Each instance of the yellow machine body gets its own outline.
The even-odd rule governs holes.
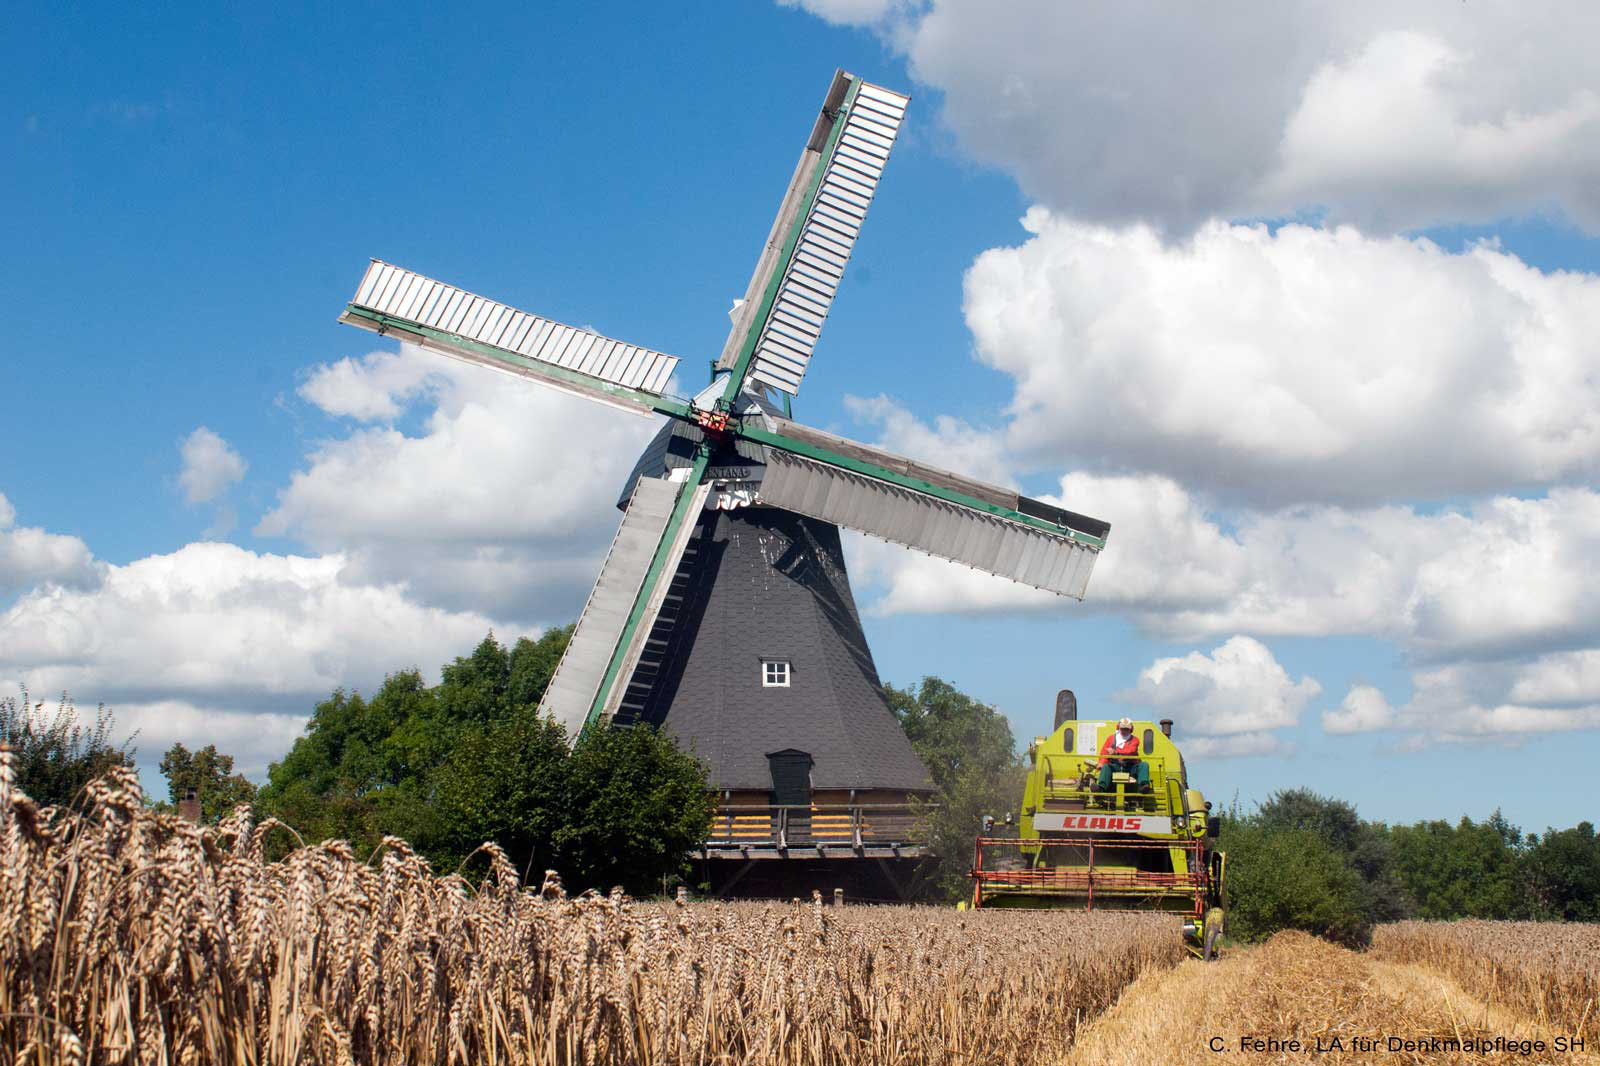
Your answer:
[[[1101,790],[1102,749],[1116,728],[1115,720],[1068,720],[1060,724],[1050,736],[1037,738],[1028,750],[1031,766],[1021,805],[1017,837],[984,835],[978,839],[973,871],[975,908],[1016,907],[1170,911],[1188,917],[1184,929],[1195,954],[1213,958],[1225,911],[1225,855],[1215,848],[1217,825],[1201,792],[1190,787],[1184,757],[1167,732],[1171,722],[1134,721],[1133,732],[1140,742],[1137,757],[1107,756],[1115,762],[1134,759],[1148,771],[1149,790],[1140,789],[1137,773],[1117,768]]]

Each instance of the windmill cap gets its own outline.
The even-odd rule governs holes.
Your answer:
[[[1118,721],[1117,726],[1120,729],[1127,729],[1131,730],[1133,724],[1131,718],[1127,717],[1123,717]]]

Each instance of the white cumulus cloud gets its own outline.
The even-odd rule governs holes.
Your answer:
[[[1297,744],[1276,733],[1268,732],[1253,732],[1220,736],[1204,736],[1184,738],[1183,749],[1191,758],[1267,757],[1284,758],[1294,755],[1299,749]]]
[[[217,497],[231,485],[242,479],[247,469],[247,463],[223,438],[207,427],[199,426],[179,446],[182,463],[179,479],[185,498],[190,504],[207,502]]]
[[[1591,648],[1577,651],[1555,652],[1537,656],[1520,668],[1509,688],[1508,698],[1515,703],[1558,707],[1567,706],[1600,705],[1600,649]]]
[[[36,527],[17,527],[15,509],[4,494],[0,494],[0,598],[39,585],[91,586],[100,580],[101,567],[86,544],[79,537],[52,533]]]
[[[356,426],[344,436],[318,444],[255,529],[261,535],[289,537],[314,549],[346,553],[353,573],[370,582],[405,581],[424,602],[561,624],[577,616],[621,516],[615,504],[623,482],[656,424],[486,368],[458,364],[404,345],[398,355],[343,361],[314,369],[300,393],[332,415],[384,421],[407,409],[425,412],[422,430],[412,435],[388,424]]]
[[[1208,224],[1186,242],[1166,245],[1148,228],[1111,229],[1078,223],[1035,208],[1024,221],[1034,236],[1018,247],[989,250],[976,260],[966,279],[966,314],[981,360],[1014,379],[1007,448],[1031,466],[1068,461],[1167,474],[1190,486],[1266,503],[1443,498],[1523,486],[1592,480],[1600,470],[1600,317],[1600,276],[1539,271],[1486,244],[1454,255],[1425,240],[1365,237],[1353,230]]]
[[[1382,691],[1371,685],[1352,686],[1339,708],[1322,713],[1323,728],[1330,734],[1343,734],[1369,732],[1392,727],[1396,720],[1394,709]]]
[[[996,484],[1014,487],[1013,460],[1006,454],[1004,441],[992,431],[973,426],[953,416],[935,416],[931,423],[921,420],[887,396],[863,397],[847,394],[843,399],[844,407],[856,422],[876,428],[882,446],[899,454],[918,459],[932,466]]]
[[[1211,737],[1250,735],[1255,739],[1238,743],[1260,746],[1273,730],[1294,726],[1306,704],[1321,693],[1321,685],[1311,677],[1294,680],[1264,644],[1247,636],[1233,636],[1208,654],[1196,650],[1185,656],[1158,659],[1142,671],[1134,688],[1117,694],[1116,700],[1137,708],[1147,718],[1171,717],[1184,734]]]
[[[181,700],[159,700],[148,702],[121,702],[112,707],[117,742],[131,736],[137,763],[148,768],[157,766],[161,757],[176,743],[193,750],[214,744],[220,752],[233,756],[235,771],[255,781],[264,781],[271,763],[280,761],[302,734],[309,717],[311,702],[281,712],[239,709],[224,705],[209,705]],[[160,779],[145,776],[147,786]],[[80,718],[84,717],[85,708],[79,708]],[[163,794],[157,784],[157,799]]]
[[[418,605],[399,585],[368,585],[347,580],[345,559],[337,555],[313,557],[258,554],[228,544],[196,542],[169,554],[149,556],[123,566],[107,566],[103,582],[91,589],[39,588],[24,594],[0,618],[0,666],[36,691],[69,691],[88,699],[235,697],[240,700],[323,694],[340,684],[380,682],[385,672],[411,665],[430,668],[477,642],[495,623],[489,616]]]
[[[399,352],[374,351],[359,359],[349,357],[313,368],[297,390],[298,394],[330,415],[348,417],[363,421],[393,420],[400,416],[408,403],[424,393],[430,380],[440,374],[440,360],[408,345]]]
[[[1600,590],[1588,577],[1600,563],[1600,494],[1590,489],[1559,489],[1539,498],[1490,497],[1456,509],[1430,512],[1398,506],[1357,509],[1310,505],[1279,510],[1220,512],[1170,479],[1157,476],[1115,477],[1073,473],[1046,500],[1109,521],[1112,528],[1082,604],[895,546],[869,540],[856,543],[851,571],[879,593],[867,606],[876,614],[1050,610],[1117,612],[1165,639],[1195,640],[1238,633],[1266,636],[1364,635],[1390,639],[1416,660],[1483,659],[1522,655],[1541,648],[1600,646]]]
[[[1328,204],[1374,228],[1399,229],[1443,221],[1476,220],[1565,208],[1591,231],[1600,225],[1600,197],[1594,188],[1600,162],[1600,78],[1575,79],[1553,91],[1541,91],[1527,109],[1508,104],[1531,79],[1507,67],[1519,61],[1502,50],[1408,29],[1376,33],[1357,54],[1330,59],[1307,81],[1302,98],[1284,127],[1278,166],[1262,183],[1261,203],[1279,205]],[[1498,82],[1490,87],[1474,82],[1487,73]]]
[[[1592,677],[1573,676],[1570,669],[1600,653],[1593,648],[1579,653],[1551,653],[1490,662],[1458,662],[1414,672],[1410,700],[1393,704],[1369,686],[1354,686],[1339,710],[1323,715],[1323,728],[1330,733],[1385,733],[1398,738],[1392,746],[1409,751],[1441,744],[1471,744],[1515,748],[1555,733],[1600,730],[1600,693],[1591,687]]]
[[[419,603],[399,584],[369,584],[352,578],[346,560],[338,554],[318,557],[259,554],[226,544],[198,542],[175,552],[104,567],[104,579],[92,587],[39,586],[24,593],[0,616],[0,691],[24,686],[34,693],[68,692],[87,705],[104,702],[116,709],[120,728],[138,727],[142,759],[153,740],[164,746],[179,740],[192,747],[214,742],[239,758],[242,767],[259,769],[283,754],[314,704],[339,686],[372,692],[387,673],[416,666],[430,673],[455,656],[467,653],[491,628],[510,641],[521,633],[481,612],[447,610]]]
[[[1029,196],[1079,217],[1115,224],[1144,221],[1180,233],[1212,218],[1275,217],[1312,207],[1368,228],[1408,229],[1449,221],[1483,221],[1540,210],[1558,211],[1594,232],[1600,224],[1600,74],[1589,43],[1600,38],[1600,10],[1589,5],[1521,4],[1507,0],[1422,6],[1359,0],[1337,4],[1290,0],[1253,11],[1249,19],[1219,17],[1213,8],[1160,3],[1070,4],[1052,0],[951,0],[893,11],[872,0],[805,0],[804,6],[832,22],[876,26],[883,41],[906,55],[915,79],[943,93],[943,117],[970,153],[1013,174]]]

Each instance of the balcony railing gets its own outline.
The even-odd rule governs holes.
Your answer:
[[[837,805],[720,806],[716,810],[707,842],[708,849],[751,848],[761,849],[818,848],[856,849],[914,845],[922,843],[922,820],[931,807],[927,805],[894,804],[846,804]]]

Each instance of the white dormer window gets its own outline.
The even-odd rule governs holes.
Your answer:
[[[789,660],[774,660],[768,659],[761,662],[763,687],[789,687],[791,674]]]

